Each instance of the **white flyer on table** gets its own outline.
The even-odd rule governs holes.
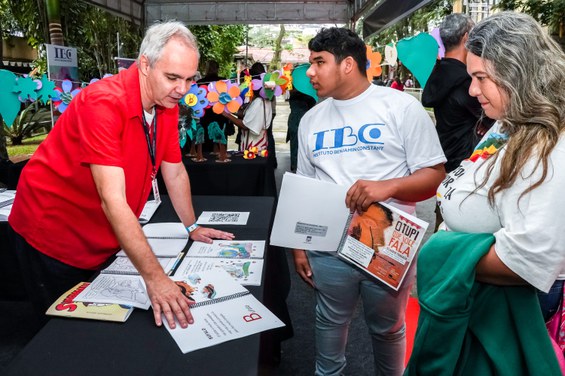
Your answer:
[[[211,211],[204,211],[198,218],[196,223],[200,225],[246,225],[249,217],[250,212],[233,212]]]
[[[301,176],[286,172],[283,179],[270,240],[270,245],[299,249],[325,251],[337,251],[350,213],[345,204],[345,199],[348,187]]]
[[[163,320],[167,329],[183,353],[192,351],[279,327],[284,326],[283,322],[272,313],[245,288],[231,279],[229,275],[222,271],[216,270],[192,274],[177,282],[189,299],[196,303],[190,307],[194,320],[193,324],[184,329],[178,325],[174,330],[169,327],[167,321]]]

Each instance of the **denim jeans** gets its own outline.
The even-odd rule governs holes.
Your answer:
[[[560,307],[560,303],[563,296],[563,288],[564,280],[556,280],[550,289],[548,293],[538,291],[538,298],[544,319],[547,322],[557,311]]]
[[[406,347],[405,332],[405,313],[409,296],[414,280],[414,267],[409,271],[400,290],[397,292],[361,272],[356,268],[337,258],[334,253],[320,252],[308,252],[308,257],[313,273],[313,279],[316,289],[316,362],[315,375],[341,375],[346,365],[345,351],[350,323],[360,296],[363,303],[365,319],[372,341],[376,375],[397,376],[403,373]]]

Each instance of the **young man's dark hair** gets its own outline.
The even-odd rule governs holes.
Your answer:
[[[308,46],[309,50],[316,52],[326,51],[334,55],[337,64],[341,63],[346,57],[351,56],[356,62],[361,73],[365,74],[367,65],[366,47],[362,39],[351,30],[344,28],[330,27],[332,28],[324,28],[309,42]]]

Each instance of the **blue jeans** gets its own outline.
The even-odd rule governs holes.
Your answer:
[[[543,317],[546,322],[555,314],[560,307],[560,303],[563,296],[563,290],[564,280],[556,280],[550,289],[548,293],[538,291],[538,297]]]
[[[360,296],[363,303],[365,319],[372,341],[376,375],[397,376],[403,373],[406,347],[405,332],[405,313],[411,289],[414,282],[414,267],[409,271],[400,290],[397,292],[382,284],[375,282],[373,278],[364,274],[356,268],[337,258],[334,254],[325,252],[307,252],[313,275],[313,280],[316,287],[316,362],[315,375],[341,375],[346,365],[345,351],[350,323]]]

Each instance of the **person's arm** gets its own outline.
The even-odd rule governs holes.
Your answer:
[[[314,283],[312,278],[313,274],[310,266],[306,251],[299,249],[294,249],[293,254],[294,262],[296,271],[303,280],[312,287],[315,288]]]
[[[242,119],[239,118],[230,113],[222,112],[222,115],[232,122],[238,127],[244,130],[248,130],[248,129],[245,125]]]
[[[170,327],[175,329],[175,316],[183,329],[194,322],[189,307],[191,303],[187,297],[183,295],[178,287],[165,273],[151,249],[136,217],[127,202],[125,191],[125,177],[123,169],[119,167],[98,165],[92,164],[90,168],[101,202],[102,208],[121,246],[144,280],[153,309],[156,326],[162,326],[162,317],[163,313]]]
[[[438,186],[445,177],[445,170],[442,163],[434,166],[419,169],[409,176],[379,181],[363,180],[359,180],[353,184],[346,194],[346,205],[352,212],[357,211],[362,214],[372,203],[380,201],[385,201],[391,198],[403,201],[418,202],[426,199],[435,195]]]
[[[168,194],[170,198],[175,211],[183,223],[186,227],[193,225],[196,221],[191,195],[189,178],[185,168],[182,162],[172,163],[162,161],[160,169],[163,179],[166,185]],[[210,228],[200,226],[190,233],[190,237],[192,240],[211,243],[213,239],[221,239],[230,240],[234,238],[234,234]]]
[[[481,258],[476,268],[476,280],[480,282],[496,285],[504,286],[527,285],[528,283],[504,264],[500,259],[496,253],[494,243],[490,248],[487,254]]]

